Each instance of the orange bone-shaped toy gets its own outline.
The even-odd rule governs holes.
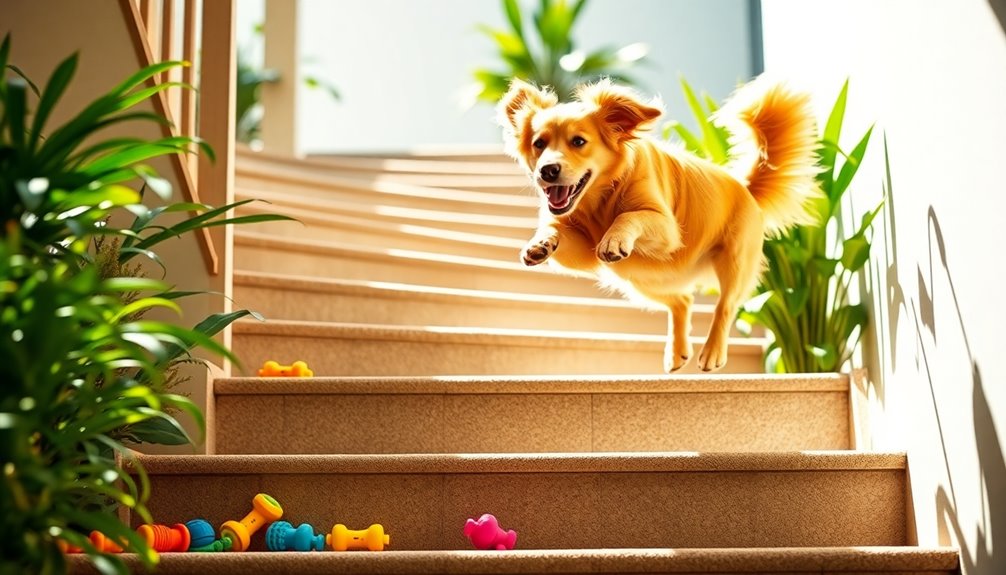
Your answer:
[[[336,524],[330,534],[326,535],[326,543],[335,551],[344,551],[352,549],[368,549],[372,551],[382,551],[390,542],[390,536],[385,533],[382,524],[374,524],[365,530],[351,530],[342,524]]]
[[[275,361],[270,361],[265,362],[262,368],[258,370],[258,377],[313,377],[313,371],[308,368],[307,364],[303,361],[297,361],[290,365],[282,365]]]

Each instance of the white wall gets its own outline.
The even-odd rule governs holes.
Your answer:
[[[471,70],[496,63],[493,42],[475,29],[477,22],[503,27],[504,18],[499,0],[370,0],[362,1],[300,0],[300,53],[318,61],[310,67],[333,81],[344,97],[338,104],[320,92],[300,88],[298,116],[299,140],[301,151],[398,150],[424,144],[499,143],[500,137],[489,105],[482,104],[463,113],[457,100],[461,90],[472,83]],[[590,0],[574,32],[577,46],[588,50],[606,45],[620,46],[639,41],[650,44],[653,66],[638,73],[648,93],[663,94],[670,114],[680,119],[688,116],[677,81],[679,71],[695,86],[703,88],[720,100],[751,74],[749,0]],[[262,19],[262,0],[241,0],[239,7],[239,37],[246,38],[254,23]],[[538,1],[521,3],[529,9]]]
[[[915,0],[820,2],[763,0],[766,69],[793,77],[814,91],[822,112],[828,108],[846,75],[851,78],[848,137],[858,136],[874,120],[879,128],[851,195],[855,220],[882,196],[883,132],[887,133],[893,188],[886,211],[876,227],[876,241],[865,287],[874,307],[875,332],[866,361],[875,383],[872,397],[876,449],[907,450],[920,545],[959,544],[967,574],[1006,573],[1006,473],[1001,436],[1006,424],[1006,365],[1001,251],[1006,239],[1006,36],[989,3],[982,0]]]

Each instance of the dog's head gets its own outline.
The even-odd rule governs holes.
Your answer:
[[[514,80],[498,105],[498,119],[504,130],[504,139],[508,153],[524,165],[542,193],[552,214],[563,215],[573,212],[582,198],[599,186],[607,185],[624,171],[626,160],[626,145],[661,115],[662,109],[651,103],[646,103],[633,91],[605,80],[580,87],[573,102],[560,104],[556,95],[547,89],[543,90],[520,80]]]

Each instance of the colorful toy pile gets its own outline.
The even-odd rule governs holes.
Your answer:
[[[279,520],[283,515],[283,508],[275,499],[265,494],[257,494],[252,501],[252,510],[240,521],[227,521],[221,525],[219,539],[208,521],[201,519],[194,519],[183,524],[167,525],[142,525],[136,530],[153,550],[159,552],[203,552],[246,551],[251,545],[252,537],[262,528],[268,526],[265,531],[266,548],[271,551],[324,551],[327,545],[333,552],[360,549],[382,552],[390,543],[390,535],[386,534],[382,525],[375,524],[364,530],[351,530],[342,524],[334,525],[330,534],[315,535],[312,525],[302,524],[296,528],[289,522]],[[88,538],[98,551],[113,553],[123,553],[123,547],[95,530]],[[66,553],[81,553],[81,548],[64,545]]]

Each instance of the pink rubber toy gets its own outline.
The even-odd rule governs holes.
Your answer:
[[[504,531],[499,526],[497,519],[491,514],[484,514],[477,521],[469,518],[466,522],[463,532],[477,549],[484,550],[508,550],[514,548],[518,534],[513,530]]]

